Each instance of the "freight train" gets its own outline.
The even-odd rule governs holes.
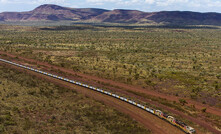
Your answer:
[[[137,103],[134,101],[110,92],[91,86],[88,85],[83,83],[72,80],[59,76],[45,72],[29,67],[9,61],[5,60],[0,58],[0,61],[7,63],[23,68],[45,75],[61,80],[74,84],[90,89],[113,97],[121,100],[133,105],[142,109],[156,116],[167,121],[173,125],[179,128],[183,131],[188,134],[194,134],[196,133],[195,129],[189,126],[182,122],[183,121],[178,120],[172,116],[168,115],[162,111],[147,107],[138,103]]]

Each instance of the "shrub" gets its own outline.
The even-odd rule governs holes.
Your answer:
[[[205,107],[200,110],[204,113],[205,113],[207,109],[206,107]]]
[[[187,103],[185,99],[179,99],[180,104],[183,106],[186,104],[188,104],[188,101]]]

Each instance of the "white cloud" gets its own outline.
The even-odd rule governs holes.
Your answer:
[[[119,5],[119,2],[123,1],[121,0],[86,0],[86,2],[94,5],[104,5],[106,3],[118,3]]]
[[[194,1],[190,1],[190,5],[188,6],[199,7],[220,7],[221,9],[221,1],[215,0],[192,0]]]
[[[178,5],[182,5],[184,7],[221,7],[221,1],[219,0],[84,0],[80,1],[74,0],[32,0],[34,1],[26,0],[0,0],[1,5],[2,4],[9,3],[14,4],[18,3],[31,4],[42,4],[49,3],[60,4],[64,5],[66,3],[81,3],[87,5],[87,4],[98,5],[102,5],[110,4],[115,5],[115,6],[119,4],[122,6],[126,6],[131,5],[129,6],[138,5],[151,5],[160,6],[164,7],[174,5],[174,6]]]
[[[62,4],[66,2],[66,0],[33,0],[35,1],[30,1],[29,4],[47,4],[45,3],[49,4],[51,3],[58,4]]]
[[[61,4],[66,2],[68,0],[36,0],[32,1],[28,0],[0,0],[0,3],[3,3],[16,4],[20,3],[21,5],[21,3],[26,4],[39,4],[50,3]]]
[[[145,3],[150,4],[156,3],[155,2],[155,0],[145,0]]]
[[[158,6],[166,6],[179,3],[186,3],[190,0],[86,0],[87,3],[94,3],[92,4],[99,3],[105,4],[110,3],[124,5],[136,5],[140,4],[144,5],[145,4],[150,5],[154,4]]]
[[[8,3],[8,0],[0,0],[0,3]]]
[[[213,12],[213,11],[217,12],[221,12],[221,0],[85,0],[85,5],[87,4],[93,6],[104,7],[108,7],[109,9],[122,8],[128,8],[140,10],[149,11],[160,11],[165,10],[169,11],[176,10],[183,10],[181,11],[187,10],[192,11],[209,12]]]
[[[96,5],[113,4],[116,6],[131,6],[136,5],[145,4],[145,0],[86,0],[87,3],[90,4]]]
[[[216,11],[221,12],[221,0],[80,0],[82,1],[76,0],[0,0],[0,6],[1,10],[8,10],[6,5],[9,5],[7,6],[12,8],[10,9],[16,8],[16,5],[23,5],[30,8],[26,8],[26,9],[30,9],[32,7],[39,5],[46,4],[55,4],[65,6],[76,7],[96,7],[113,9],[114,8],[126,8],[131,9],[146,10],[150,11],[169,10],[181,10],[202,11]],[[18,6],[16,10],[18,10],[20,7]]]
[[[168,6],[175,5],[184,4],[189,2],[189,0],[163,0],[165,1],[159,0],[155,0],[156,5],[159,6]]]
[[[96,2],[94,3],[99,2],[116,2],[120,0],[85,0],[88,2]]]

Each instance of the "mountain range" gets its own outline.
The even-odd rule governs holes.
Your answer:
[[[88,22],[97,22],[101,23],[105,22],[112,23],[143,23],[164,24],[188,25],[221,25],[221,13],[204,13],[185,11],[172,11],[150,12],[144,12],[136,10],[123,10],[121,9],[109,10],[93,8],[72,8],[64,7],[56,5],[49,4],[45,4],[38,7],[31,11],[23,12],[6,12],[0,13],[0,21],[57,21],[61,21],[65,20],[65,21]]]

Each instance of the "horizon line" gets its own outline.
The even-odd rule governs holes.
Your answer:
[[[103,8],[87,7],[82,7],[78,8],[72,7],[63,6],[55,4],[42,4],[36,7],[31,10],[21,11],[4,11],[0,12],[0,13],[13,12],[19,12],[17,13],[22,12],[28,12],[32,11],[37,8],[44,5],[51,5],[58,6],[66,8],[75,9],[99,9],[111,11],[118,10],[127,10],[134,11],[138,11],[146,13],[150,13],[161,12],[187,12],[200,13],[204,13],[202,14],[207,13],[214,13],[221,14],[221,12],[211,12],[213,11],[209,12],[211,11],[207,12],[196,11],[188,10],[166,10],[150,11],[151,12],[137,9],[121,8],[123,9],[120,8],[112,9]]]

